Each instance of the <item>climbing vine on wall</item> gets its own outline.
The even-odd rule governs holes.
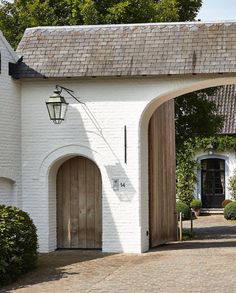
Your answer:
[[[182,145],[178,147],[176,154],[177,164],[176,168],[177,184],[177,198],[180,200],[185,202],[189,205],[193,197],[196,181],[197,183],[197,171],[200,167],[194,157],[196,151],[201,149],[206,150],[208,145],[212,145],[214,149],[214,152],[222,152],[228,150],[236,150],[236,136],[223,135],[219,136],[215,136],[206,138],[198,137],[184,141]]]

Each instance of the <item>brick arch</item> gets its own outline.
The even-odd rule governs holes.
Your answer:
[[[91,148],[81,145],[67,145],[56,149],[51,152],[45,156],[39,168],[39,177],[40,181],[44,181],[45,177],[47,177],[52,167],[58,169],[61,164],[65,161],[75,156],[80,155],[85,157],[91,160],[98,166],[101,171],[102,175],[102,177],[105,176],[106,172],[104,167],[106,159],[99,153],[95,150],[92,150]]]
[[[14,182],[15,184],[17,176],[16,171],[11,168],[0,168],[0,177],[6,178]]]
[[[7,168],[0,168],[0,204],[11,205],[16,206],[17,204],[17,192],[16,181],[17,175],[13,169]]]
[[[9,178],[0,176],[0,204],[15,206],[16,205],[15,190],[15,181]]]

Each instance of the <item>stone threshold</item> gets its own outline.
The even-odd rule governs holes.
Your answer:
[[[201,210],[201,214],[223,214],[224,210],[223,208],[202,208]]]

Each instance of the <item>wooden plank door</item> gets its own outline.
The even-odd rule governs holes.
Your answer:
[[[77,248],[96,249],[101,248],[102,244],[102,184],[100,171],[96,165],[90,160],[86,158],[78,156],[68,160],[59,168],[57,176],[57,234],[58,248]]]
[[[175,212],[176,206],[176,178],[175,173],[176,169],[175,156],[175,132],[174,109],[174,99],[163,104],[155,111],[150,120],[149,125],[149,220],[150,242],[150,248],[163,244],[170,241],[176,240],[177,234],[177,224]]]

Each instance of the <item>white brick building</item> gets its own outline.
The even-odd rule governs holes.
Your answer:
[[[1,61],[0,76],[0,93],[1,97],[0,102],[0,115],[1,119],[0,136],[0,196],[2,204],[6,204],[21,205],[21,113],[20,82],[13,80],[9,74],[9,62],[16,63],[18,58],[17,56],[0,31],[0,57]]]
[[[1,65],[0,86],[1,137],[0,146],[0,203],[14,204],[29,212],[38,229],[40,252],[52,251],[58,247],[58,227],[62,227],[60,237],[74,240],[74,234],[86,234],[86,241],[96,241],[101,235],[101,246],[104,252],[141,252],[149,249],[150,231],[149,222],[148,159],[148,125],[150,117],[161,104],[180,95],[203,88],[236,83],[235,53],[235,23],[203,24],[167,24],[42,28],[28,29],[18,49],[18,58],[0,34]],[[75,187],[80,190],[79,182],[72,173],[63,179],[71,181],[64,192],[69,190],[75,204],[70,204],[69,211],[73,214],[73,207],[78,205],[78,220],[74,217],[66,217],[67,210],[62,211],[69,201],[58,204],[57,196],[61,187],[56,183],[58,170],[66,174],[66,161],[77,156],[87,158],[84,169],[89,168],[91,161],[100,169],[102,183],[101,208],[101,217],[96,218],[91,210],[96,210],[96,198],[89,208],[88,195],[85,210],[73,194]],[[56,126],[49,119],[45,103],[57,84],[73,90],[75,96],[86,104],[82,106],[66,93],[62,92],[69,104],[65,122]],[[90,234],[91,216],[94,225],[101,223],[94,240]],[[9,62],[14,63],[22,54],[24,59],[16,65],[10,76],[8,70]],[[85,215],[86,219],[84,230],[80,232],[78,223]],[[199,38],[207,40],[212,33],[215,40],[199,43]],[[223,33],[226,49],[219,49]],[[91,187],[87,180],[86,189],[87,195]],[[99,190],[99,186],[95,181],[93,189]],[[180,38],[185,38],[189,42],[182,42]],[[210,51],[209,56],[201,53]],[[91,169],[89,174],[97,173]],[[82,247],[80,241],[76,247]]]

